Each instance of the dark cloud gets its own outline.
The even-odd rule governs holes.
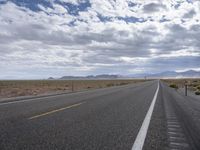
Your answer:
[[[146,13],[151,13],[160,11],[162,9],[166,9],[166,6],[158,3],[150,3],[148,4],[143,6],[143,11]]]
[[[195,10],[190,10],[190,11],[184,14],[183,18],[191,18],[196,14]]]

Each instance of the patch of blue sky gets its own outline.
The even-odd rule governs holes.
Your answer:
[[[122,20],[126,22],[127,23],[133,23],[140,22],[144,22],[147,21],[142,18],[132,17],[134,16],[130,17],[110,17],[104,16],[100,14],[99,14],[97,15],[101,22],[109,22],[114,20],[115,19]]]
[[[145,19],[141,18],[139,18],[131,16],[132,17],[117,17],[118,20],[122,20],[126,22],[127,23],[133,23],[140,22],[141,23],[147,21]]]
[[[128,2],[128,6],[130,7],[134,7],[138,5],[136,4],[138,3]]]
[[[0,4],[5,4],[7,1],[8,0],[0,0]]]
[[[68,10],[68,13],[72,15],[77,16],[80,11],[86,11],[90,6],[91,8],[91,5],[89,1],[85,1],[78,4],[78,5],[66,2],[65,2],[58,0],[53,1],[53,0],[52,1],[48,0],[0,0],[0,4],[5,4],[10,1],[11,2],[12,2],[18,6],[21,7],[25,7],[33,11],[38,12],[36,11],[41,11],[40,7],[38,6],[41,5],[46,8],[52,8],[53,10],[53,3],[62,5],[64,7]]]
[[[181,5],[183,2],[184,1],[180,2],[176,2],[178,3],[175,5],[174,4],[174,8],[178,9]],[[186,0],[186,2],[191,3],[193,3],[193,0]]]
[[[175,5],[174,4],[174,8],[176,8],[176,9],[180,7],[182,5],[179,3]]]
[[[97,16],[100,20],[102,22],[108,22],[112,21],[112,17],[102,16],[104,15],[98,14]]]
[[[40,11],[39,4],[47,8],[48,7],[53,8],[52,3],[50,1],[42,0],[8,0],[7,2],[9,1],[15,3],[17,6],[21,7],[25,7],[33,11]]]
[[[163,18],[159,20],[160,23],[167,22],[171,21],[170,20],[165,18]]]
[[[193,3],[193,0],[185,0],[189,3]]]
[[[80,11],[87,11],[88,8],[92,6],[91,5],[89,1],[85,1],[78,4],[78,5],[66,2],[61,2],[63,1],[56,0],[55,3],[59,4],[66,8],[67,9],[69,14],[71,15],[78,16]]]
[[[75,26],[75,24],[76,20],[72,20],[74,21],[70,21],[67,25],[71,27]]]
[[[76,23],[79,22],[83,22],[88,23],[88,22],[82,19],[75,19],[66,24],[70,27],[72,27],[76,26]]]

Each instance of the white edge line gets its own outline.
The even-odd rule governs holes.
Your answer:
[[[148,111],[143,122],[138,134],[133,145],[132,150],[142,150],[144,143],[147,133],[151,118],[155,104],[157,97],[159,89],[159,83],[158,81],[158,86],[152,101]]]

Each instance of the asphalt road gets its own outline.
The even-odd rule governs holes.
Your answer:
[[[119,150],[138,150],[142,149],[147,150],[155,149],[164,150],[172,149],[191,150],[199,150],[200,148],[200,101],[192,98],[183,96],[160,81],[156,80],[142,83],[128,85],[94,90],[68,94],[37,98],[19,100],[5,101],[0,101],[0,150]]]

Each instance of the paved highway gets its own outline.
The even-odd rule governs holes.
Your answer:
[[[5,101],[0,101],[0,150],[143,150],[173,150],[177,149],[184,150],[200,150],[200,101],[190,97],[185,97],[169,87],[161,81],[156,80],[142,83],[128,85],[94,90],[76,93],[29,99]]]

